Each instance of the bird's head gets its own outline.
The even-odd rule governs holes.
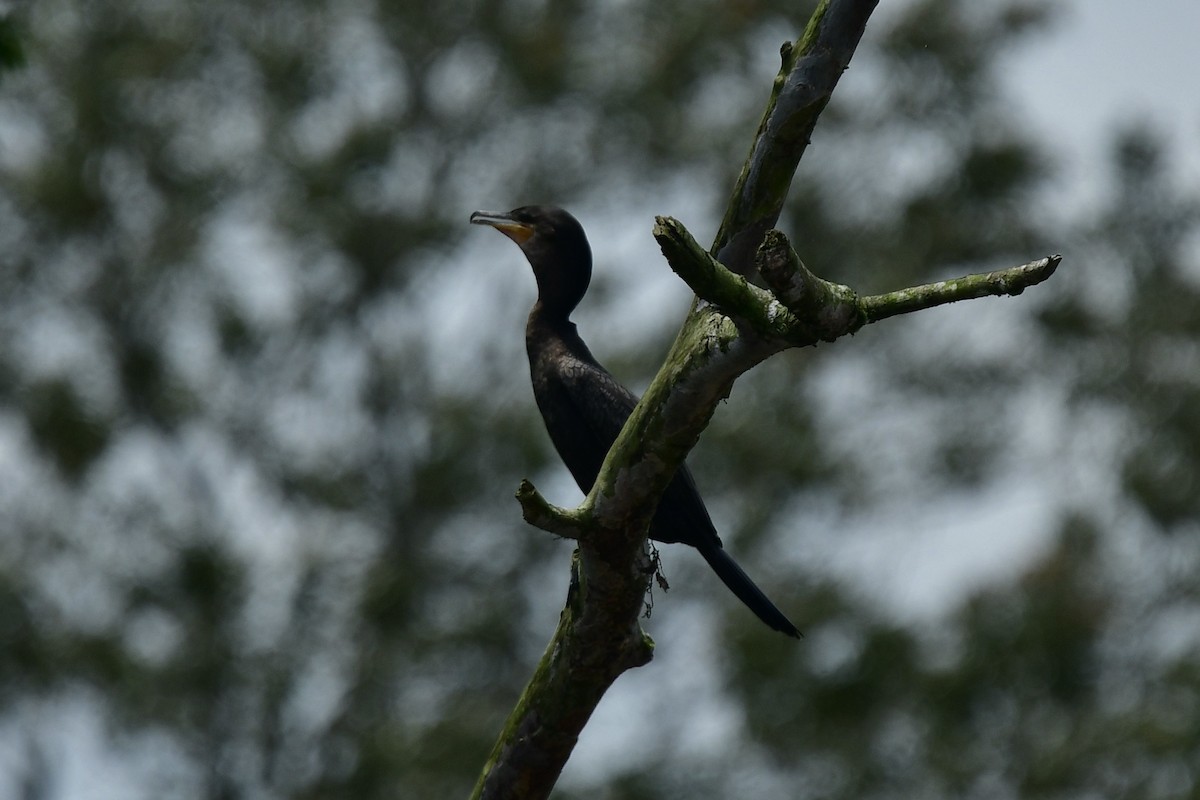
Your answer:
[[[539,290],[539,301],[547,312],[567,317],[582,298],[590,282],[592,262],[590,247],[581,225],[573,216],[561,208],[546,206],[524,206],[509,212],[476,211],[470,215],[470,223],[494,227],[518,244],[533,269]]]

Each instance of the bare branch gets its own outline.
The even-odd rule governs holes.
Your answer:
[[[866,321],[856,293],[850,287],[825,281],[809,271],[781,232],[773,230],[767,232],[755,260],[760,273],[776,298],[794,314],[797,321],[788,333],[788,340],[794,345],[801,346],[822,341],[830,341],[859,329]]]
[[[806,149],[819,116],[848,65],[878,0],[821,0],[797,45],[785,44],[781,51],[782,63],[748,157],[735,186],[727,211],[710,252],[733,272],[749,277],[753,271],[755,254],[765,232],[775,226],[789,190],[795,170]]]
[[[1027,288],[1045,281],[1054,273],[1062,257],[1054,255],[1016,267],[907,288],[883,294],[861,297],[850,287],[825,281],[807,269],[781,232],[769,231],[757,256],[758,269],[777,299],[792,311],[796,320],[794,327],[785,334],[793,347],[833,340],[856,331],[865,325],[892,317],[958,301],[988,296],[1019,295]]]
[[[860,298],[859,304],[869,324],[893,316],[910,313],[957,301],[992,296],[1017,296],[1027,288],[1045,281],[1054,273],[1063,256],[1056,254],[1017,267],[986,273],[969,275],[949,280],[912,287],[888,293]]]
[[[762,338],[780,338],[795,321],[787,309],[771,303],[772,298],[769,293],[751,284],[743,277],[732,272],[706,252],[679,221],[672,218],[659,216],[652,232],[673,271],[688,285],[699,298],[716,306],[740,327],[747,327]]]
[[[534,674],[524,690],[491,753],[471,796],[483,800],[536,800],[548,797],[586,722],[609,686],[623,671],[649,663],[653,650],[652,642],[633,626],[619,626],[615,637],[610,634],[614,629],[609,620],[584,619],[593,604],[581,601],[581,559],[578,555],[572,560],[571,581],[567,602],[560,616],[559,625]],[[608,636],[596,637],[597,631]]]
[[[701,299],[712,304],[736,323],[743,338],[750,337],[774,346],[774,351],[832,341],[880,320],[960,300],[1002,295],[1016,295],[1050,277],[1062,259],[1058,254],[1014,268],[922,285],[879,295],[860,297],[852,288],[821,279],[808,270],[782,233],[773,229],[766,234],[756,258],[758,270],[771,291],[760,289],[726,268],[702,250],[680,222],[667,217],[657,217],[654,233],[671,267]]]
[[[531,482],[526,479],[521,481],[515,496],[522,508],[523,519],[530,524],[541,529],[565,538],[578,540],[586,538],[589,531],[590,517],[586,504],[577,509],[571,510],[552,505],[541,495]]]

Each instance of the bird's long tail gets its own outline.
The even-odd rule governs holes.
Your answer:
[[[698,548],[712,569],[731,591],[770,628],[796,638],[801,638],[802,634],[759,588],[724,549],[718,546]]]

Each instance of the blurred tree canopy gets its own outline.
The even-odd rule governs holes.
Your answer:
[[[731,2],[598,3],[467,0],[445,4],[40,1],[1,24],[0,154],[0,796],[39,797],[445,797],[465,794],[548,635],[565,591],[567,547],[523,526],[511,493],[520,477],[560,476],[528,393],[520,332],[533,281],[467,239],[470,209],[547,200],[572,205],[593,229],[650,231],[651,213],[716,215],[740,164],[784,42],[804,26],[811,3]],[[1047,211],[1056,173],[1048,149],[1019,124],[997,81],[1001,56],[1052,21],[1051,2],[916,0],[874,22],[815,136],[781,225],[815,273],[869,292],[1064,251],[1065,265],[1045,295],[932,313],[774,362],[745,378],[700,445],[692,465],[736,555],[809,635],[799,646],[761,629],[684,555],[665,551],[673,587],[647,624],[663,652],[637,679],[716,693],[691,706],[670,690],[631,712],[604,768],[567,768],[561,797],[1193,797],[1199,774],[1200,354],[1197,192],[1174,184],[1169,153],[1149,127],[1114,131],[1107,205],[1090,218],[1068,222]],[[1040,549],[932,619],[902,621],[829,555],[871,541],[872,528],[918,540],[938,507],[956,530],[942,548],[1000,552],[1009,531],[975,513],[1017,497],[1038,513],[1011,517],[1042,532]],[[677,311],[639,301],[665,264],[626,262],[595,240],[601,277],[583,324],[602,359],[634,386],[660,359]],[[717,724],[719,745],[680,742],[680,730]],[[912,558],[902,579],[917,592],[930,578]]]

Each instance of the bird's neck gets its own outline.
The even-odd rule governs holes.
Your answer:
[[[529,312],[527,327],[536,327],[551,334],[561,331],[575,331],[575,325],[570,320],[570,313],[574,308],[566,308],[561,304],[547,304],[540,297]]]
[[[594,362],[594,358],[578,333],[576,327],[567,314],[546,306],[539,299],[529,314],[526,327],[526,343],[531,362],[537,360],[540,355],[547,355],[539,351],[549,348],[557,353],[565,353],[590,362]]]

